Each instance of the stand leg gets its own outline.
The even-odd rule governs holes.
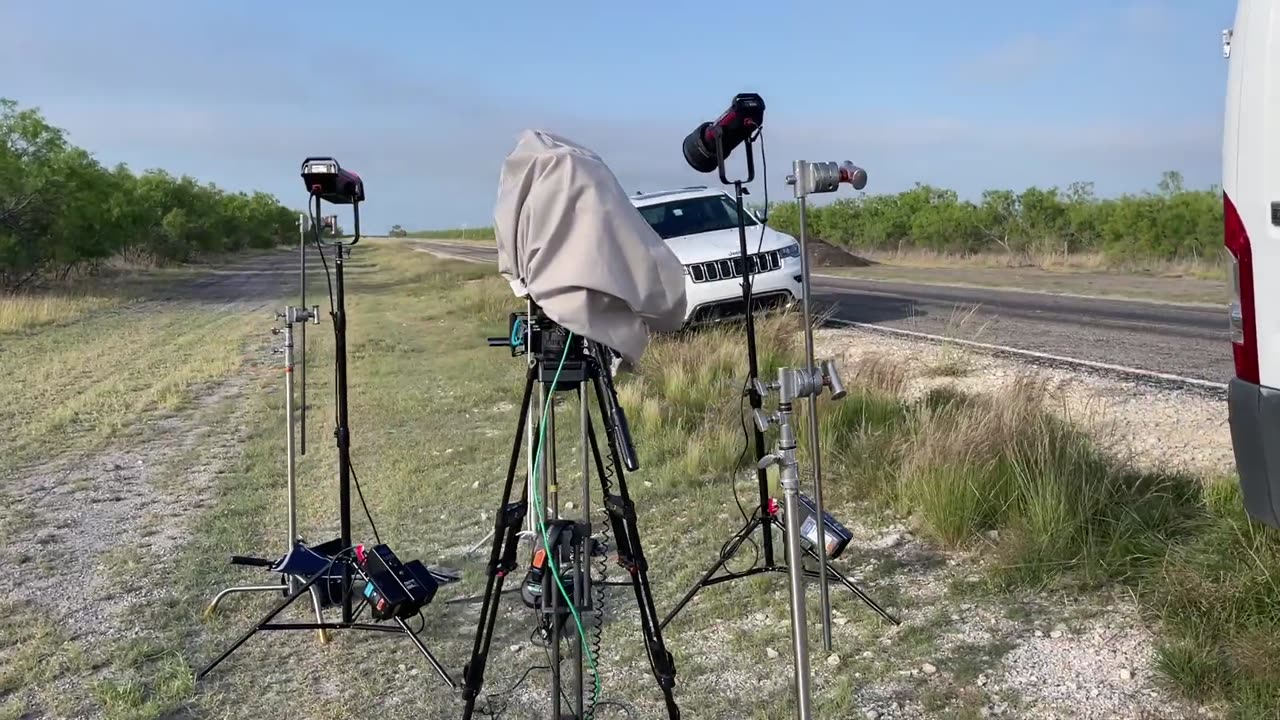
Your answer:
[[[504,579],[516,566],[515,559],[518,547],[520,526],[524,519],[528,493],[528,483],[524,483],[519,503],[510,502],[528,410],[536,378],[536,366],[531,366],[528,371],[516,432],[501,501],[495,522],[485,591],[470,660],[463,669],[464,720],[470,720],[474,713],[476,701],[481,689]]]
[[[490,530],[483,538],[472,546],[465,552],[465,556],[472,556],[479,548],[492,539],[494,535],[494,531]]]
[[[720,557],[687,592],[660,623],[659,627],[664,629],[670,622],[716,574],[731,559],[735,556],[743,541],[753,533],[755,529],[762,524],[758,513],[731,538],[728,548],[728,552],[722,553]]]
[[[313,576],[297,590],[283,600],[256,624],[239,638],[220,655],[196,674],[195,679],[199,681],[261,629],[266,624],[305,593],[309,591],[319,579],[328,575],[330,568],[326,568],[325,570]]]
[[[451,690],[456,690],[458,687],[447,671],[421,640],[410,628],[402,618],[395,618],[395,621],[432,666],[437,673],[445,682]]]
[[[647,563],[642,550],[634,503],[630,499],[621,467],[616,458],[611,458],[612,476],[606,469],[592,425],[588,423],[587,434],[601,483],[605,509],[610,519],[617,547],[618,562],[630,575],[640,615],[640,623],[651,667],[663,695],[669,720],[679,720],[680,712],[673,695],[676,671],[673,657],[665,647],[647,575]],[[595,383],[598,403],[604,407],[600,382],[598,377]],[[610,486],[610,476],[617,482],[617,495]]]
[[[324,623],[321,598],[318,590],[315,586],[311,586],[310,592],[314,614],[318,625],[323,625]],[[319,639],[322,644],[327,644],[330,639],[327,629],[322,627],[317,630]]]
[[[806,555],[826,566],[826,575],[834,578],[880,616],[887,621],[894,625],[900,625],[900,621],[881,606],[864,591],[855,584],[843,573],[820,556],[812,548],[806,548]]]

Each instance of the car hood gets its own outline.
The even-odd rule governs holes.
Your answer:
[[[683,264],[688,264],[734,257],[740,254],[740,242],[738,230],[733,228],[691,235],[671,238],[665,241]],[[774,250],[797,243],[794,238],[766,227],[762,239],[760,226],[748,226],[747,231],[747,242],[748,254],[753,254],[758,251]]]

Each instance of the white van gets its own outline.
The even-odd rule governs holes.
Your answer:
[[[1236,374],[1229,386],[1229,415],[1234,452],[1246,510],[1256,520],[1280,528],[1280,3],[1273,0],[1239,0],[1233,28],[1225,32],[1223,50],[1229,61],[1223,154],[1224,241],[1231,258],[1233,296],[1230,307],[1231,337]]]

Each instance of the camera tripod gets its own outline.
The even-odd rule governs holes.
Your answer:
[[[767,455],[763,428],[757,426],[753,429],[759,502],[750,518],[724,545],[719,557],[662,620],[660,627],[665,628],[702,588],[764,573],[789,573],[788,562],[802,562],[803,558],[787,549],[783,562],[775,560],[774,530],[780,531],[786,537],[776,504],[771,497],[764,462]],[[729,180],[726,173],[723,143],[718,132],[715,141],[716,155],[721,183],[734,185],[738,222],[743,304],[748,363],[747,395],[752,413],[759,416],[763,402],[759,372],[752,292],[752,277],[756,271],[756,263],[749,259],[743,202],[744,186],[755,178],[753,144],[756,134],[745,138],[747,179]],[[818,579],[823,600],[824,631],[827,615],[826,590],[833,578],[884,619],[895,625],[900,623],[865,592],[811,548],[805,548],[805,554],[819,562],[818,571],[804,570],[805,577]],[[762,534],[761,552],[763,563],[744,571],[719,573],[758,528]],[[812,368],[812,329],[809,323],[809,284],[807,256],[803,260],[806,346],[808,365]],[[816,442],[816,416],[811,416],[811,440]],[[821,491],[817,492],[819,513],[821,517]],[[830,647],[829,634],[824,633],[825,644]],[[800,236],[804,240],[803,222]],[[820,466],[814,465],[820,477]]]
[[[617,562],[628,574],[639,611],[641,630],[651,668],[663,695],[668,717],[677,720],[681,715],[674,698],[675,665],[664,643],[647,575],[648,565],[641,546],[635,505],[628,492],[624,471],[639,469],[624,415],[613,386],[607,351],[602,345],[576,336],[542,316],[532,305],[524,341],[519,341],[519,315],[513,316],[511,338],[490,338],[491,346],[511,345],[514,356],[522,345],[537,358],[528,368],[509,465],[495,521],[485,589],[471,657],[463,671],[464,720],[472,718],[482,686],[504,581],[516,568],[521,528],[528,510],[530,490],[545,492],[545,512],[535,522],[548,566],[540,577],[540,611],[544,629],[549,637],[552,717],[556,720],[585,718],[583,659],[587,651],[577,609],[591,609],[591,578],[587,565],[592,554],[589,487],[592,466],[597,476],[616,546]],[[555,392],[575,392],[579,399],[583,458],[583,522],[560,519],[555,474],[554,397]],[[511,500],[534,387],[541,384],[543,414],[535,435],[538,439],[535,463],[543,473],[542,484],[522,482],[519,500]],[[560,671],[562,627],[570,617],[579,628],[575,635],[573,682],[575,693],[570,714],[564,713]],[[593,391],[609,447],[608,456],[602,455],[588,402],[588,383]],[[597,689],[600,680],[594,658],[590,659]]]

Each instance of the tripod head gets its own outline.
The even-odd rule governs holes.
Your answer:
[[[570,390],[586,379],[588,355],[591,343],[585,337],[575,336],[565,328],[549,318],[535,305],[530,303],[532,312],[517,312],[509,314],[509,334],[505,337],[490,337],[486,339],[490,346],[498,347],[509,346],[513,357],[532,354],[538,367],[539,381],[549,384],[559,378],[555,391]]]
[[[591,378],[598,377],[604,390],[599,399],[610,422],[606,424],[610,447],[628,471],[635,472],[640,466],[624,411],[618,400],[612,374],[613,360],[619,355],[603,344],[573,333],[545,315],[537,305],[530,302],[530,312],[517,312],[509,314],[509,334],[504,337],[487,337],[487,344],[493,347],[510,347],[512,357],[533,354],[538,380],[546,384],[556,383],[553,391],[570,391]]]

